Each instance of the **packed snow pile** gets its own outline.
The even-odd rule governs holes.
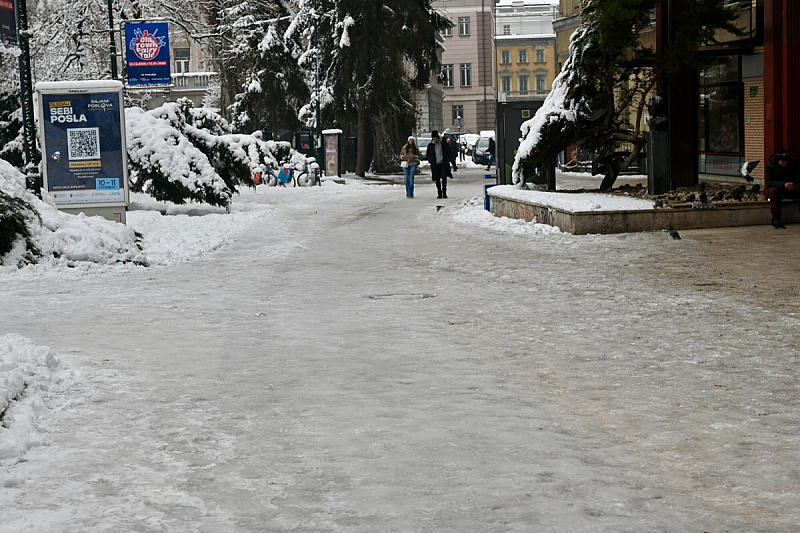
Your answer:
[[[138,238],[133,229],[98,217],[89,217],[64,213],[37,197],[25,188],[25,176],[4,160],[0,159],[0,190],[8,202],[0,213],[0,230],[9,239],[10,245],[7,250],[0,251],[0,268],[16,269],[27,264],[35,263],[74,267],[82,263],[93,264],[135,263],[146,264],[146,258],[138,242]],[[6,224],[7,220],[24,218],[24,232],[14,235]]]
[[[570,212],[603,211],[641,210],[653,209],[653,202],[649,200],[598,193],[545,192],[518,188],[514,186],[505,185],[503,186],[496,186],[489,189],[489,196],[522,201],[528,203],[559,209]]]
[[[0,335],[0,465],[15,464],[31,447],[48,444],[40,429],[40,419],[45,412],[63,407],[64,397],[60,394],[78,380],[76,374],[64,366],[48,347],[37,345],[28,339],[15,334]]]
[[[562,233],[558,227],[542,224],[535,221],[530,222],[520,219],[513,219],[506,217],[497,217],[485,209],[482,199],[474,198],[450,213],[453,221],[463,224],[468,227],[481,227],[496,231],[500,233],[516,235],[536,235],[557,234]]]

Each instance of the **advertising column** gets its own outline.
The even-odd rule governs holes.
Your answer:
[[[325,161],[325,175],[328,177],[340,177],[341,173],[339,152],[340,144],[340,137],[343,131],[339,129],[332,129],[322,131],[324,139]]]
[[[129,199],[122,82],[102,80],[96,81],[37,83],[39,128],[40,139],[43,149],[43,175],[44,189],[52,198],[59,209],[71,212],[83,212],[89,215],[98,215],[124,223]]]

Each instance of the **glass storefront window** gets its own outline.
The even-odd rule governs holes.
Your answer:
[[[744,148],[743,91],[738,56],[719,58],[711,65],[701,71],[699,83],[699,160],[701,173],[731,175],[737,175],[743,159]]]

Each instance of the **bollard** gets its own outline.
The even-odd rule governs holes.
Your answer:
[[[488,194],[488,189],[495,186],[495,184],[491,184],[487,185],[484,185],[484,206],[485,210],[490,211],[490,198]]]

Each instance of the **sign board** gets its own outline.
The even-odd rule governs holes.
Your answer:
[[[16,0],[0,0],[0,43],[4,44],[17,46],[19,44],[17,31],[16,18]]]
[[[336,129],[322,131],[324,142],[325,170],[325,175],[329,177],[336,176],[341,176],[339,166],[339,143],[342,130]]]
[[[36,84],[40,142],[43,148],[43,178],[44,188],[59,208],[107,207],[128,206],[129,200],[126,142],[122,83],[117,81],[85,81],[42,83]]]
[[[127,80],[129,85],[171,85],[170,66],[169,35],[168,23],[163,22],[157,23],[125,23],[125,53],[127,69]]]

